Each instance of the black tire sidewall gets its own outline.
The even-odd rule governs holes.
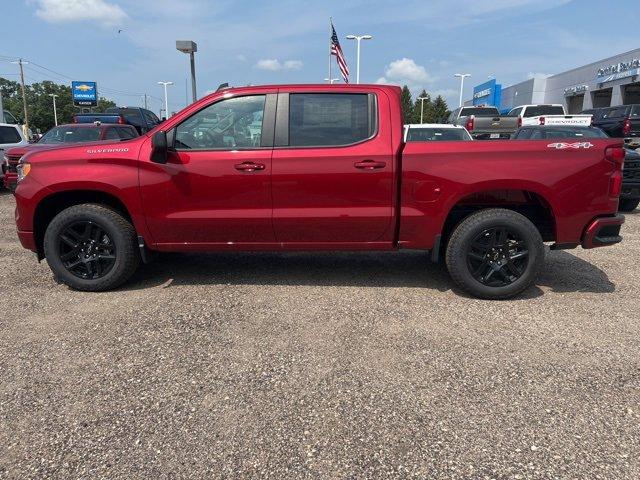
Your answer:
[[[456,229],[447,248],[447,265],[455,281],[465,290],[475,296],[490,299],[500,299],[509,298],[527,289],[534,281],[544,263],[545,250],[542,239],[536,227],[525,217],[513,211],[497,210],[484,212],[484,218],[479,219],[473,215],[464,220]],[[485,230],[497,227],[506,227],[518,233],[525,242],[529,254],[527,266],[523,274],[514,282],[508,285],[500,287],[493,287],[485,285],[474,278],[468,267],[467,254],[470,243]]]
[[[627,212],[632,212],[637,208],[640,203],[640,199],[620,199],[619,202],[619,211],[629,213]]]
[[[131,242],[127,234],[109,214],[105,214],[98,209],[94,208],[71,207],[63,211],[52,220],[45,233],[44,246],[46,260],[57,279],[73,288],[81,290],[101,290],[115,286],[121,282],[121,277],[125,268],[127,250],[131,249]],[[92,221],[106,232],[115,246],[116,258],[114,265],[105,276],[95,279],[83,279],[74,275],[65,268],[60,258],[58,244],[58,236],[67,226],[80,221]],[[116,214],[105,208],[101,209]]]

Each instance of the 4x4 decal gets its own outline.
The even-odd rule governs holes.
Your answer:
[[[548,148],[563,149],[570,149],[568,148],[577,149],[583,148],[587,149],[594,146],[591,142],[575,142],[571,143],[561,142],[556,143],[552,143],[547,145]]]

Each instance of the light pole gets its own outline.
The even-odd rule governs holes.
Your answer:
[[[328,83],[331,84],[337,83],[340,80],[337,78],[332,78],[330,79],[328,78],[323,79]]]
[[[360,84],[360,44],[361,40],[369,40],[373,38],[371,35],[347,35],[346,38],[350,40],[357,40],[357,51],[356,74],[356,84]]]
[[[188,40],[184,41],[178,40],[176,43],[176,49],[182,52],[190,55],[191,78],[192,86],[192,101],[196,103],[197,97],[196,83],[195,68],[195,60],[194,53],[197,52],[197,45],[195,42]]]
[[[59,96],[55,94],[49,94],[50,98],[51,96],[53,100],[53,104],[54,120],[55,126],[58,126],[58,122],[56,104],[56,98]]]
[[[159,81],[158,84],[164,86],[164,93],[165,113],[165,118],[168,119],[169,117],[168,103],[168,99],[167,86],[175,84],[172,82],[165,82]]]
[[[418,101],[419,99],[421,102],[421,113],[420,122],[422,125],[423,121],[424,105],[424,101],[429,99],[429,97],[418,97]]]
[[[472,75],[470,74],[463,74],[458,73],[454,74],[454,77],[459,77],[461,80],[460,87],[459,106],[460,107],[462,106],[463,98],[463,92],[464,78],[469,77]]]

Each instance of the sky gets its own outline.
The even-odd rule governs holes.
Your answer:
[[[640,11],[635,0],[405,0],[401,2],[370,0],[329,0],[319,1],[281,0],[259,1],[206,0],[1,0],[3,40],[0,44],[0,77],[17,81],[17,66],[9,62],[19,56],[32,63],[25,66],[26,83],[49,80],[70,84],[70,80],[97,81],[99,94],[121,105],[141,105],[146,92],[150,108],[158,112],[162,105],[163,90],[157,81],[174,81],[169,88],[169,108],[174,112],[184,107],[190,95],[188,56],[175,50],[175,40],[197,41],[196,69],[199,98],[225,81],[232,85],[292,83],[322,83],[328,76],[329,16],[334,22],[355,83],[356,42],[345,39],[347,34],[371,34],[374,39],[361,42],[361,83],[407,84],[415,94],[424,88],[433,96],[442,94],[451,106],[458,106],[459,81],[453,73],[471,73],[465,81],[464,99],[471,97],[473,87],[494,76],[504,87],[535,76],[558,73],[639,47]],[[340,76],[334,59],[333,77]]]

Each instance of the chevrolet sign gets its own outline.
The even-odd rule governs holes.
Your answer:
[[[96,106],[98,98],[97,91],[97,86],[96,82],[90,82],[72,81],[72,95],[73,101],[76,106]]]

